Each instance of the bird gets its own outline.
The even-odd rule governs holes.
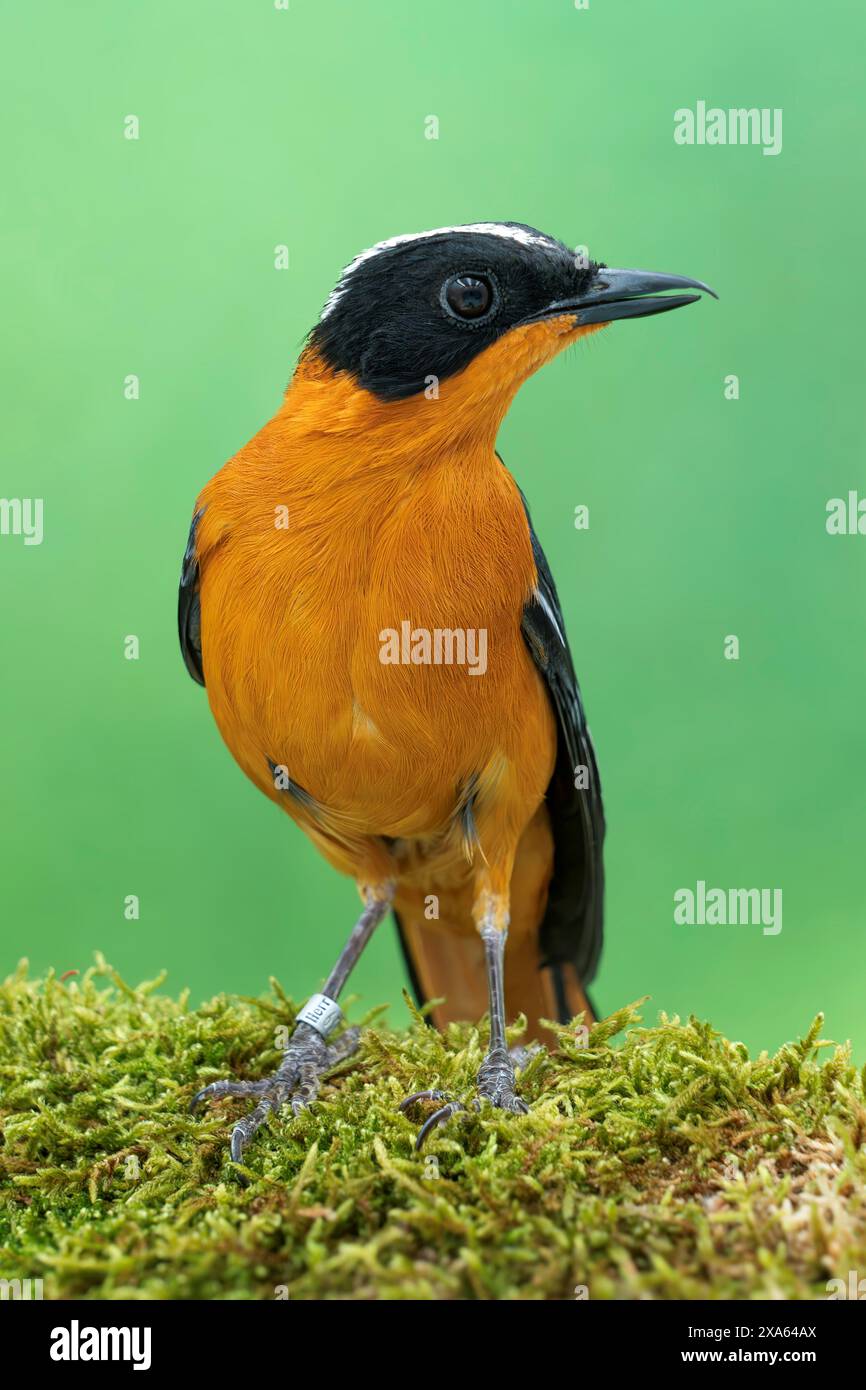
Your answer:
[[[496,450],[498,430],[520,385],[568,346],[614,322],[669,312],[715,292],[699,280],[609,266],[524,223],[491,221],[391,236],[358,254],[345,268],[302,348],[277,412],[204,486],[196,501],[181,569],[178,609],[179,642],[187,670],[205,689],[220,735],[243,772],[302,829],[333,868],[356,881],[360,913],[323,985],[300,1009],[277,1071],[261,1079],[225,1078],[199,1089],[190,1108],[228,1096],[248,1098],[250,1109],[233,1126],[229,1152],[237,1163],[261,1125],[285,1105],[295,1116],[316,1101],[323,1077],[358,1048],[360,1029],[346,1024],[338,997],[376,927],[392,913],[414,993],[437,1025],[489,1015],[488,1043],[472,1092],[458,1097],[430,1085],[402,1100],[404,1114],[426,1115],[415,1145],[462,1110],[493,1108],[525,1115],[507,1021],[525,1014],[528,1039],[543,1037],[542,1021],[595,1017],[586,991],[597,970],[603,932],[605,818],[599,772],[553,575],[532,524],[526,498]]]

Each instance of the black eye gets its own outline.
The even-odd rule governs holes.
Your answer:
[[[474,275],[462,274],[451,277],[442,287],[441,297],[443,304],[452,315],[465,320],[479,319],[489,312],[494,303],[494,290],[489,280],[485,277]]]

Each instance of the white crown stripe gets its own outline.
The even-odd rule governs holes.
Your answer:
[[[397,246],[438,236],[461,232],[493,235],[512,240],[526,246],[549,245],[553,243],[553,239],[542,234],[532,232],[524,228],[498,223],[491,222],[442,227],[415,234],[402,234],[383,240],[358,254],[344,269],[339,282],[329,296],[321,315],[323,319],[330,313],[346,290],[351,277],[360,265],[382,252]]]

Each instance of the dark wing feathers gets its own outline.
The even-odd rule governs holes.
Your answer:
[[[201,637],[201,617],[199,593],[199,568],[196,551],[196,536],[198,524],[202,513],[202,508],[193,517],[183,558],[178,599],[178,627],[181,650],[186,667],[191,677],[200,685],[205,686],[202,660]]]
[[[528,649],[547,686],[557,718],[558,742],[556,763],[546,797],[554,836],[554,870],[546,912],[540,931],[540,942],[545,964],[571,961],[584,985],[593,979],[601,950],[603,927],[603,843],[605,827],[599,774],[564,627],[562,612],[550,567],[534,531],[524,497],[539,585],[523,611],[522,630]],[[579,769],[585,769],[585,787],[574,786]]]

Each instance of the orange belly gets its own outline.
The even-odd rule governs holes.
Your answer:
[[[311,439],[301,413],[281,413],[205,487],[197,504],[204,509],[198,533],[204,672],[211,709],[228,748],[247,775],[298,822],[335,867],[365,883],[396,876],[401,919],[428,943],[428,988],[443,976],[438,961],[459,936],[478,954],[471,910],[478,865],[489,865],[513,899],[508,955],[528,954],[537,969],[536,939],[552,870],[553,846],[543,800],[555,760],[556,728],[547,692],[520,635],[521,611],[537,580],[526,517],[517,487],[488,444],[407,467],[407,460],[369,451],[361,484],[357,434]],[[404,626],[431,636],[431,661],[406,659],[402,639],[395,655],[389,632],[403,637]],[[272,763],[316,802],[314,813],[274,783]],[[474,842],[468,846],[459,807],[472,794]],[[465,634],[466,656],[460,660],[460,643],[435,647],[436,631]],[[484,1011],[483,970],[474,971],[473,1013]],[[432,894],[440,900],[438,920],[416,910]]]

